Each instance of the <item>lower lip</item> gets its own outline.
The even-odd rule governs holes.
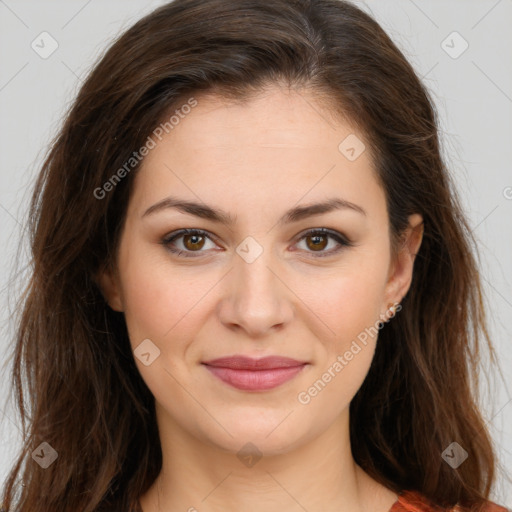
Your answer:
[[[211,373],[226,383],[236,388],[241,390],[260,391],[274,388],[290,380],[302,370],[306,364],[298,366],[265,370],[238,370],[221,367],[216,367],[205,365]]]

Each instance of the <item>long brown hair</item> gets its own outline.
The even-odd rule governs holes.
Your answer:
[[[137,165],[125,166],[162,121],[194,94],[212,92],[239,100],[269,84],[282,82],[295,89],[310,88],[331,103],[333,115],[345,116],[357,126],[368,144],[377,175],[385,191],[393,240],[403,232],[409,214],[420,213],[424,219],[424,238],[416,260],[411,288],[402,303],[402,311],[380,331],[377,349],[368,376],[350,405],[351,439],[354,460],[375,479],[397,492],[407,489],[420,491],[435,504],[447,507],[457,503],[477,511],[489,496],[495,473],[493,449],[476,401],[479,353],[483,339],[493,355],[486,325],[479,275],[472,251],[476,247],[440,153],[437,116],[431,97],[403,55],[374,19],[347,1],[328,0],[174,0],[140,20],[113,43],[84,82],[60,132],[49,151],[36,182],[29,213],[31,252],[30,282],[20,300],[12,379],[24,432],[24,446],[8,478],[3,495],[4,507],[21,512],[128,510],[158,476],[162,461],[153,398],[134,363],[123,315],[108,308],[94,277],[103,265],[115,264],[114,257]],[[467,460],[454,470],[440,455],[455,440],[470,454]],[[44,470],[30,455],[45,441],[59,454],[57,460]],[[124,166],[121,178],[104,186]]]

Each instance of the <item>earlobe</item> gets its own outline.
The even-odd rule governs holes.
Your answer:
[[[397,251],[388,280],[386,294],[386,300],[389,302],[400,302],[409,290],[412,280],[414,263],[416,256],[419,252],[423,237],[424,230],[423,217],[419,214],[414,214],[409,217],[409,224],[404,233]]]
[[[109,266],[105,265],[96,273],[95,280],[105,300],[114,311],[122,312],[124,311],[122,297],[121,295],[118,277],[113,269]]]

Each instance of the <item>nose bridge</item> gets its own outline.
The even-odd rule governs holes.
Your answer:
[[[237,288],[242,297],[246,299],[257,299],[262,298],[274,300],[275,291],[275,276],[270,270],[272,267],[272,257],[271,250],[267,248],[258,256],[253,260],[248,261],[242,257],[235,258],[236,276],[238,279]]]
[[[285,323],[291,318],[292,310],[286,288],[277,276],[279,266],[270,247],[264,247],[263,244],[248,236],[237,248],[233,261],[233,270],[230,274],[228,287],[221,309],[221,319],[225,324],[238,325],[252,335],[263,334],[273,327]]]
[[[276,295],[279,291],[276,285],[276,279],[274,275],[270,270],[272,267],[272,250],[268,246],[264,247],[252,239],[241,243],[237,250],[237,257],[234,262],[236,268],[234,277],[238,279],[235,287],[237,295],[236,300],[243,309],[247,311],[252,311],[252,315],[263,314],[265,310],[275,309],[277,299]],[[242,252],[249,249],[248,253]]]

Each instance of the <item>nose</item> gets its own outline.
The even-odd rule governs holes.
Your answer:
[[[231,330],[242,330],[249,336],[253,338],[260,338],[282,328],[290,322],[293,317],[294,311],[292,299],[293,294],[286,285],[283,273],[268,254],[271,251],[264,251],[257,259],[251,262],[245,260],[237,254],[234,255],[233,268],[228,274],[224,284],[224,294],[218,305],[218,315],[221,322]]]

